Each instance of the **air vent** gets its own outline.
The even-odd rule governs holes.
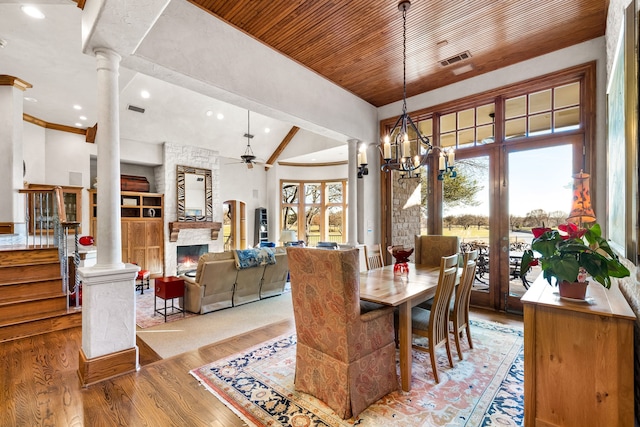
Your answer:
[[[441,61],[440,62],[443,67],[449,66],[458,62],[462,61],[471,57],[470,51],[466,51],[461,53]]]
[[[140,113],[144,113],[145,111],[145,109],[144,108],[131,105],[129,105],[127,106],[128,110],[129,110]]]

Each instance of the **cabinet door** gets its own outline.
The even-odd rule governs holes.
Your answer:
[[[123,221],[121,223],[121,241],[122,259],[124,263],[131,263],[129,252],[129,222]]]
[[[128,221],[129,225],[128,236],[129,258],[131,263],[134,263],[138,265],[143,269],[148,270],[146,260],[146,229],[144,221]]]
[[[154,221],[146,221],[146,262],[147,268],[151,273],[153,275],[163,275],[163,239],[163,221],[154,220]]]

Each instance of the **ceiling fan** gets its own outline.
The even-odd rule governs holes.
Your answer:
[[[262,165],[268,168],[273,166],[271,164],[267,164],[260,161],[256,161],[257,159],[253,152],[250,144],[251,140],[254,136],[250,132],[250,112],[248,109],[247,127],[247,131],[244,135],[247,139],[247,145],[244,154],[240,156],[241,162],[245,164],[248,169],[252,169],[254,165]]]

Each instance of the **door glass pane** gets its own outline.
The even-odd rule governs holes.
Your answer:
[[[340,243],[344,242],[345,233],[343,219],[343,210],[341,206],[333,206],[326,209],[328,225],[328,241]]]
[[[526,113],[526,96],[522,96],[515,98],[505,100],[505,119],[508,119],[525,115]]]
[[[557,109],[565,107],[579,104],[580,92],[580,82],[576,82],[564,86],[558,87],[554,89],[554,108]]]
[[[458,112],[458,129],[465,128],[474,127],[475,125],[474,118],[475,114],[475,110],[474,108]]]
[[[523,250],[529,248],[532,239],[531,228],[544,226],[553,228],[564,222],[570,210],[572,198],[572,179],[573,149],[571,145],[564,145],[510,153],[508,160],[509,164],[508,181],[509,213],[510,223],[509,248],[510,296],[522,296],[528,287],[540,273],[540,267],[533,267],[524,280],[519,278],[520,264]]]
[[[540,92],[529,94],[529,114],[533,114],[545,111],[551,110],[551,88]]]
[[[223,205],[223,240],[224,250],[227,251],[234,249],[234,245],[232,237],[233,236],[232,223],[232,204],[224,202]]]
[[[473,158],[456,160],[457,178],[445,178],[443,185],[443,234],[459,236],[463,250],[479,250],[479,257],[474,291],[488,292],[489,286],[489,192],[489,156],[482,156]]]
[[[525,136],[525,132],[526,120],[525,118],[520,118],[506,121],[505,126],[505,136],[508,140],[508,138],[520,137]]]
[[[321,185],[318,183],[304,183],[305,194],[305,198],[304,200],[305,204],[317,203],[321,203],[322,199],[321,194]]]
[[[441,116],[440,121],[440,129],[441,133],[444,133],[456,130],[456,113],[452,113],[445,115]]]
[[[283,183],[282,188],[282,203],[298,203],[299,186],[297,183]]]
[[[476,123],[478,126],[493,123],[494,118],[494,114],[495,108],[493,103],[481,106],[476,109]]]
[[[580,118],[580,107],[574,107],[563,110],[557,111],[554,114],[554,123],[555,131],[564,131],[571,130],[579,128]]]
[[[320,208],[318,207],[307,206],[305,209],[305,234],[306,238],[305,240],[307,246],[316,246],[318,241],[321,241],[320,226]]]
[[[543,114],[533,115],[529,117],[529,131],[528,135],[531,136],[550,133],[551,131],[551,113],[544,113]]]

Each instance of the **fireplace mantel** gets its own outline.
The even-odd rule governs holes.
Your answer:
[[[177,242],[180,230],[185,229],[211,229],[211,239],[215,241],[218,237],[218,233],[222,226],[222,222],[203,221],[199,222],[169,222],[169,226],[170,236],[169,238],[170,242]]]

